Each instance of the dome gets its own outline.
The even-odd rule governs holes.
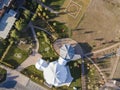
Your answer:
[[[59,56],[58,63],[61,65],[66,65],[67,61],[64,59],[60,57]]]
[[[43,71],[45,67],[46,68],[48,65],[48,63],[44,60],[41,58],[40,58],[35,65],[35,67],[39,70]]]
[[[68,60],[72,59],[75,53],[74,49],[71,45],[67,44],[63,45],[60,49],[60,55],[63,59]]]
[[[66,81],[67,77],[67,70],[66,66],[62,65],[61,65],[56,61],[52,62],[48,65],[48,67],[44,69],[43,74],[45,79],[47,83],[52,85],[57,86],[60,84],[64,83]]]

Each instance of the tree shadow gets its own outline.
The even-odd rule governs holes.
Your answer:
[[[46,0],[45,4],[50,6],[52,2],[56,2],[55,3],[59,1],[62,1],[60,0]]]
[[[74,31],[81,31],[86,29],[84,28],[76,28],[78,29],[74,29]]]
[[[51,5],[50,7],[55,10],[60,10],[60,5]]]
[[[0,88],[8,88],[6,89],[14,88],[16,86],[17,82],[17,81],[13,79],[15,79],[20,76],[11,76],[11,74],[9,73],[7,74],[8,76],[5,82],[3,82],[0,86]]]
[[[114,78],[112,79],[120,82],[120,78]]]
[[[60,10],[62,8],[60,8],[63,3],[65,0],[46,0],[44,3],[45,5],[54,9],[55,10]],[[42,3],[43,3],[43,2],[42,1]]]
[[[86,42],[82,43],[79,43],[79,45],[80,45],[82,49],[84,54],[89,53],[91,52],[93,48]]]
[[[94,40],[100,41],[104,40],[104,38],[97,38]]]
[[[9,64],[11,67],[15,69],[20,65],[16,60],[12,59],[7,59],[5,60],[4,61],[4,62]]]
[[[68,14],[66,12],[59,12],[59,16],[60,15]]]
[[[83,33],[88,34],[93,33],[95,31],[86,31]]]
[[[69,28],[64,24],[66,23],[62,23],[57,21],[49,21],[49,24],[54,28],[56,33],[58,34],[59,38],[65,38],[69,37]],[[55,24],[55,25],[54,26],[54,24]]]
[[[80,64],[76,61],[71,61],[73,62],[69,62],[68,64],[70,68],[71,75],[74,79],[73,82],[80,78],[81,74],[81,64]]]

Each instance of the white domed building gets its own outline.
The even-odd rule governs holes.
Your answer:
[[[70,73],[69,68],[69,67],[64,65],[60,65],[57,61],[53,61],[55,62],[51,62],[48,66],[48,67],[44,69],[43,73],[45,81],[49,84],[57,87],[65,85],[69,86],[73,79]]]
[[[73,79],[73,77],[71,75],[70,70],[68,65],[66,65],[67,63],[68,62],[76,59],[73,59],[75,55],[74,50],[74,49],[71,45],[67,44],[66,44],[64,45],[60,48],[60,55],[59,59],[53,62],[51,62],[48,64],[45,60],[41,59],[36,63],[35,67],[39,70],[43,71],[43,75],[46,82],[47,83],[50,85],[57,87],[65,85],[69,86],[71,83]]]

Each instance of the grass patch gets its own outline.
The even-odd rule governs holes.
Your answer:
[[[22,71],[20,72],[22,73],[28,77],[33,81],[45,87],[47,86],[44,85],[43,72],[36,69],[34,65],[32,65],[26,68]]]
[[[49,22],[53,28],[54,28],[56,33],[58,34],[58,38],[64,38],[69,37],[69,31],[70,31],[67,26],[63,23],[61,23],[57,21],[52,21],[50,22]]]
[[[57,59],[58,57],[58,56],[55,51],[52,45],[52,44],[49,39],[47,35],[43,32],[37,30],[35,31],[41,35],[38,36],[39,44],[39,53],[41,53],[41,54],[45,60],[47,60],[52,61]]]
[[[20,49],[15,45],[13,45],[8,52],[5,58],[4,58],[3,62],[5,62],[9,64],[15,68],[19,66],[28,56],[28,52],[25,51]]]

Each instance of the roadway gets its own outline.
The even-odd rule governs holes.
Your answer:
[[[0,90],[1,90],[2,87],[4,89],[2,90],[6,90],[10,89],[15,90],[13,89],[18,90],[47,90],[47,89],[37,84],[30,80],[30,79],[19,72],[10,68],[7,67],[3,65],[0,65],[0,67],[1,67],[7,70],[7,79],[3,82],[0,84]]]

